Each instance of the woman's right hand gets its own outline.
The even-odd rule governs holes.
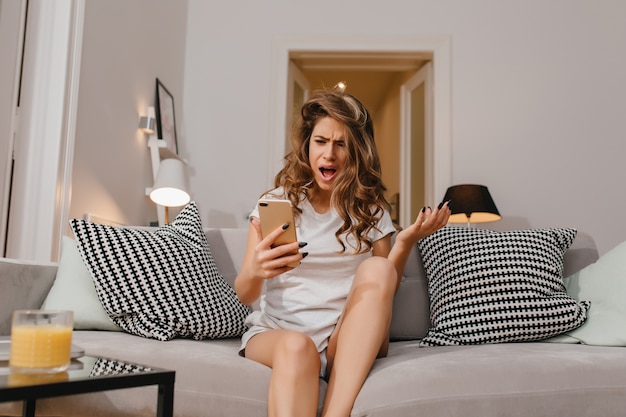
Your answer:
[[[257,234],[257,243],[254,248],[254,255],[251,260],[253,265],[250,265],[252,270],[256,271],[255,276],[265,279],[270,279],[295,268],[288,265],[298,264],[308,253],[300,253],[299,249],[307,244],[306,243],[296,242],[280,245],[274,245],[277,238],[285,232],[286,228],[280,227],[273,231],[264,238],[262,236],[260,221],[256,218],[252,218],[250,222]]]
[[[309,253],[297,251],[306,244],[296,242],[274,247],[274,241],[286,230],[279,227],[263,240],[259,219],[251,218],[247,246],[242,266],[234,284],[236,295],[244,305],[250,305],[258,299],[261,293],[264,280],[275,277],[292,269],[288,264],[293,263],[298,264]]]

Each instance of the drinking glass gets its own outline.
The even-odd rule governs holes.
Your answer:
[[[9,365],[13,372],[26,373],[53,373],[65,371],[70,363],[73,322],[73,312],[62,310],[17,310],[13,313],[11,333],[11,347]]]

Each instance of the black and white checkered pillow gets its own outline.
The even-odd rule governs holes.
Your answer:
[[[436,346],[531,341],[544,339],[576,328],[585,322],[589,303],[585,301],[578,302],[567,294],[563,282],[563,255],[573,241],[577,232],[573,229],[540,229],[500,232],[487,230],[448,226],[421,240],[418,244],[428,279],[430,302],[431,327],[419,346]]]
[[[152,231],[96,224],[82,220],[74,219],[69,222],[76,236],[79,252],[93,279],[98,296],[105,310],[114,323],[129,333],[159,340],[169,340],[176,337],[192,338],[198,340],[240,336],[245,331],[244,320],[250,310],[239,302],[234,291],[218,271],[207,242],[196,204],[192,202],[184,208],[172,223]]]
[[[129,363],[118,360],[103,358],[98,358],[94,364],[89,374],[90,377],[111,376],[134,374],[135,373],[150,372],[154,370],[151,368],[136,364]]]

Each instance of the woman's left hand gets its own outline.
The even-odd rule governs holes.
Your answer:
[[[435,232],[447,224],[451,212],[447,201],[433,210],[429,207],[426,207],[421,210],[413,224],[399,232],[396,238],[396,241],[401,241],[410,245],[414,244],[421,239]]]

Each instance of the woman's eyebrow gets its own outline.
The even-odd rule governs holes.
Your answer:
[[[312,136],[315,138],[318,138],[323,139],[328,141],[332,140],[330,138],[325,136],[321,134],[317,134]],[[333,140],[336,142],[345,142],[344,138],[340,138]]]

